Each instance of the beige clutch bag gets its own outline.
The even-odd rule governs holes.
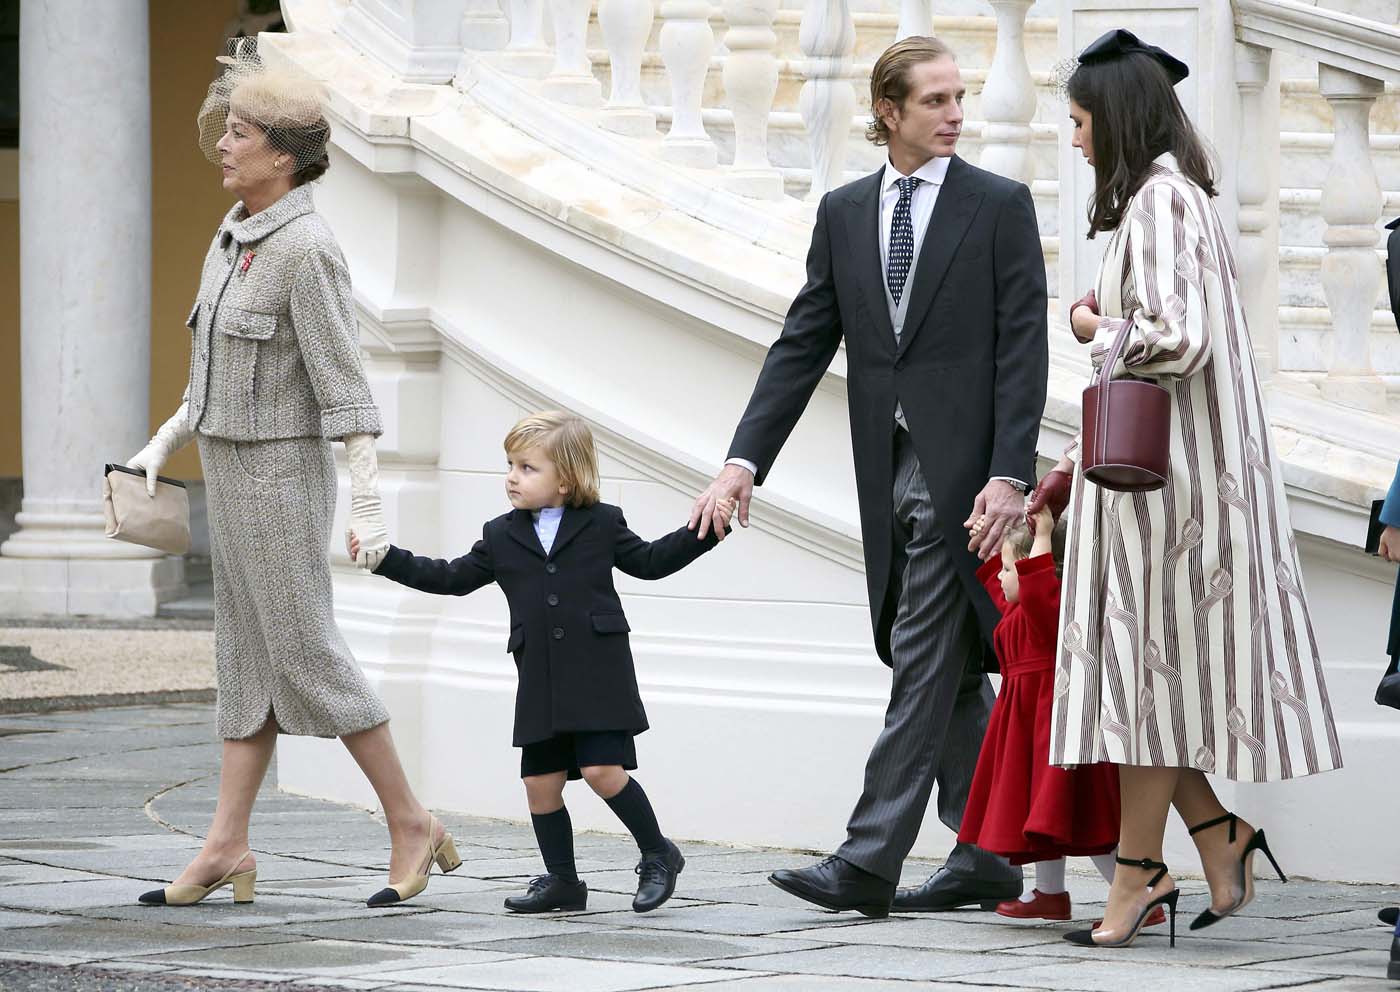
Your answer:
[[[154,498],[147,494],[145,473],[122,465],[106,464],[103,483],[103,502],[107,537],[179,555],[185,554],[190,546],[189,502],[185,483],[158,475]]]

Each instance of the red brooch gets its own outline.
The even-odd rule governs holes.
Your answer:
[[[250,250],[243,255],[240,266],[240,273],[246,273],[251,265],[256,253]]]

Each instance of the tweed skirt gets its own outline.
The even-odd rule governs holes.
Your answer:
[[[348,650],[334,620],[328,548],[337,494],[336,470],[328,441],[315,437],[240,442],[198,435],[207,495],[215,605],[217,729],[223,739],[242,739],[257,733],[271,717],[285,734],[334,737],[366,730],[386,721],[390,715]]]

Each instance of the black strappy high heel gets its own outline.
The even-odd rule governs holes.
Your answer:
[[[1260,851],[1267,857],[1282,883],[1288,881],[1268,846],[1263,829],[1256,829],[1241,854],[1239,868],[1241,897],[1227,910],[1218,914],[1209,909],[1200,913],[1190,925],[1192,931],[1211,926],[1234,914],[1254,899],[1253,854]],[[1191,828],[1188,834],[1193,835],[1199,832],[1229,822],[1228,842],[1232,844],[1236,841],[1237,815],[1231,812]]]
[[[1175,947],[1175,931],[1177,904],[1180,893],[1176,888],[1164,895],[1151,899],[1141,912],[1127,935],[1121,939],[1107,942],[1093,940],[1094,930],[1089,929],[1074,931],[1064,934],[1064,939],[1077,945],[1103,948],[1129,947],[1143,928],[1147,918],[1156,907],[1165,906],[1168,910],[1170,929],[1170,946]],[[1168,873],[1167,864],[1149,859],[1134,860],[1116,857],[1117,864],[1156,872],[1148,884],[1147,889],[1155,887]]]

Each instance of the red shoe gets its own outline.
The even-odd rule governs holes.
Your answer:
[[[1034,889],[1032,901],[1011,900],[999,904],[994,911],[999,915],[1014,919],[1039,919],[1055,921],[1067,921],[1071,919],[1071,901],[1068,892],[1053,894],[1046,894]]]
[[[1156,926],[1166,923],[1166,913],[1160,905],[1151,912],[1143,923],[1143,927]],[[1098,919],[1093,925],[1092,929],[1099,929],[1102,925],[1102,919]]]

